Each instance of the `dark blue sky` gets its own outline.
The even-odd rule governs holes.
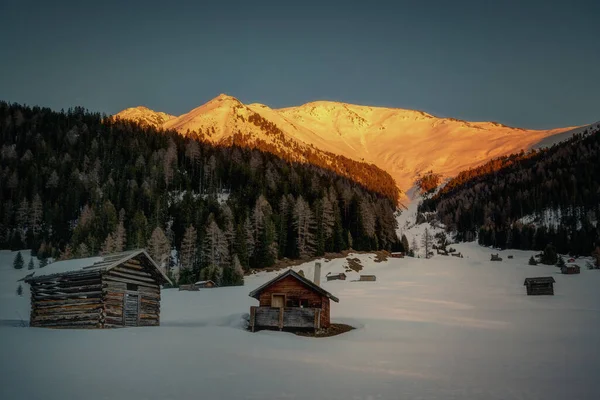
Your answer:
[[[194,2],[160,1],[46,1],[0,0],[0,33],[5,43],[0,54],[0,99],[61,109],[79,104],[95,111],[114,113],[131,106],[141,105],[179,115],[224,92],[246,103],[259,102],[274,107],[297,105],[317,99],[422,110],[437,115],[473,120],[492,120],[515,126],[541,128],[586,124],[600,120],[600,1],[473,1],[469,0],[386,2],[255,1],[219,0]]]

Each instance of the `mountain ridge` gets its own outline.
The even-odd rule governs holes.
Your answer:
[[[373,164],[387,172],[394,178],[399,188],[405,192],[411,187],[418,176],[430,170],[447,177],[455,176],[459,172],[479,165],[493,158],[532,148],[545,139],[560,134],[567,137],[566,133],[579,127],[570,127],[542,130],[535,130],[512,127],[493,121],[473,122],[451,118],[440,118],[422,111],[397,108],[379,107],[329,101],[312,101],[299,106],[275,109],[260,103],[244,104],[235,97],[221,94],[208,102],[180,116],[157,123],[156,127],[176,130],[184,135],[193,132],[198,133],[202,138],[215,142],[226,141],[237,133],[245,134],[256,140],[262,140],[273,145],[281,145],[256,124],[256,120],[265,121],[275,127],[286,140],[295,142],[301,148],[313,148],[359,161]],[[120,111],[115,117],[133,119]],[[150,116],[154,115],[155,111],[149,110]]]

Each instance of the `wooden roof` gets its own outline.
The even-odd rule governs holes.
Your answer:
[[[553,277],[534,277],[530,278],[526,278],[523,285],[542,283],[540,284],[555,283],[555,281]]]
[[[262,285],[250,293],[249,296],[258,299],[260,295],[265,289],[274,284],[289,276],[290,276],[296,279],[306,286],[322,295],[327,297],[336,302],[339,302],[339,299],[313,282],[300,275],[291,269],[288,269],[287,271],[281,274],[273,279]]]
[[[41,278],[46,279],[58,276],[62,276],[72,274],[79,274],[83,272],[95,272],[93,271],[105,272],[110,270],[125,262],[138,256],[143,255],[147,259],[150,266],[156,271],[160,282],[172,284],[170,280],[147,252],[143,249],[137,249],[118,253],[108,254],[100,257],[103,258],[91,265],[83,267],[79,269],[63,272],[47,275],[42,275],[34,277],[30,276],[26,277],[25,282],[34,281]]]

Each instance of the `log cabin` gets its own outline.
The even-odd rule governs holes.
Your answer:
[[[345,273],[341,272],[343,273],[331,274],[327,274],[326,277],[327,281],[338,280],[346,280],[347,277]]]
[[[359,277],[359,281],[376,281],[376,276],[374,275],[360,275]]]
[[[313,330],[326,329],[331,325],[330,318],[330,300],[339,303],[339,299],[309,280],[290,269],[271,280],[248,294],[259,301],[259,306],[252,306],[250,310],[250,327],[252,331],[259,329],[299,330]]]
[[[578,265],[574,264],[568,264],[562,267],[561,268],[561,273],[564,274],[580,274],[580,268]]]
[[[535,277],[533,278],[526,278],[524,282],[527,291],[527,295],[554,295],[553,286],[555,282],[554,277]]]
[[[101,260],[80,269],[46,275],[30,277],[25,280],[31,287],[31,303],[30,326],[35,327],[64,328],[110,328],[140,326],[158,326],[160,322],[160,289],[162,284],[171,282],[144,249],[136,250],[102,256]],[[60,269],[61,262],[51,264],[53,270]]]

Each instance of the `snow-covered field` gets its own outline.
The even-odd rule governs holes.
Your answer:
[[[243,316],[256,301],[247,294],[277,273],[262,273],[247,278],[245,287],[209,289],[196,292],[163,291],[162,326],[101,331],[53,330],[13,326],[17,315],[28,316],[27,284],[22,298],[16,296],[17,280],[29,272],[12,270],[13,253],[0,251],[0,321],[0,391],[0,399],[300,399],[536,399],[551,400],[600,399],[600,352],[597,345],[600,327],[600,271],[582,270],[580,275],[559,275],[556,267],[526,265],[532,252],[501,251],[504,262],[489,262],[491,250],[473,244],[454,245],[466,258],[436,256],[432,260],[405,258],[375,264],[373,255],[356,255],[366,267],[362,272],[377,275],[377,282],[351,282],[357,275],[351,272],[347,281],[322,282],[322,286],[340,298],[340,303],[332,303],[332,320],[355,325],[358,329],[336,337],[315,339],[277,332],[250,333],[243,330]],[[526,297],[523,278],[550,274],[556,279],[555,296]],[[323,263],[323,274],[344,270],[345,258]],[[312,278],[313,263],[296,267]]]

